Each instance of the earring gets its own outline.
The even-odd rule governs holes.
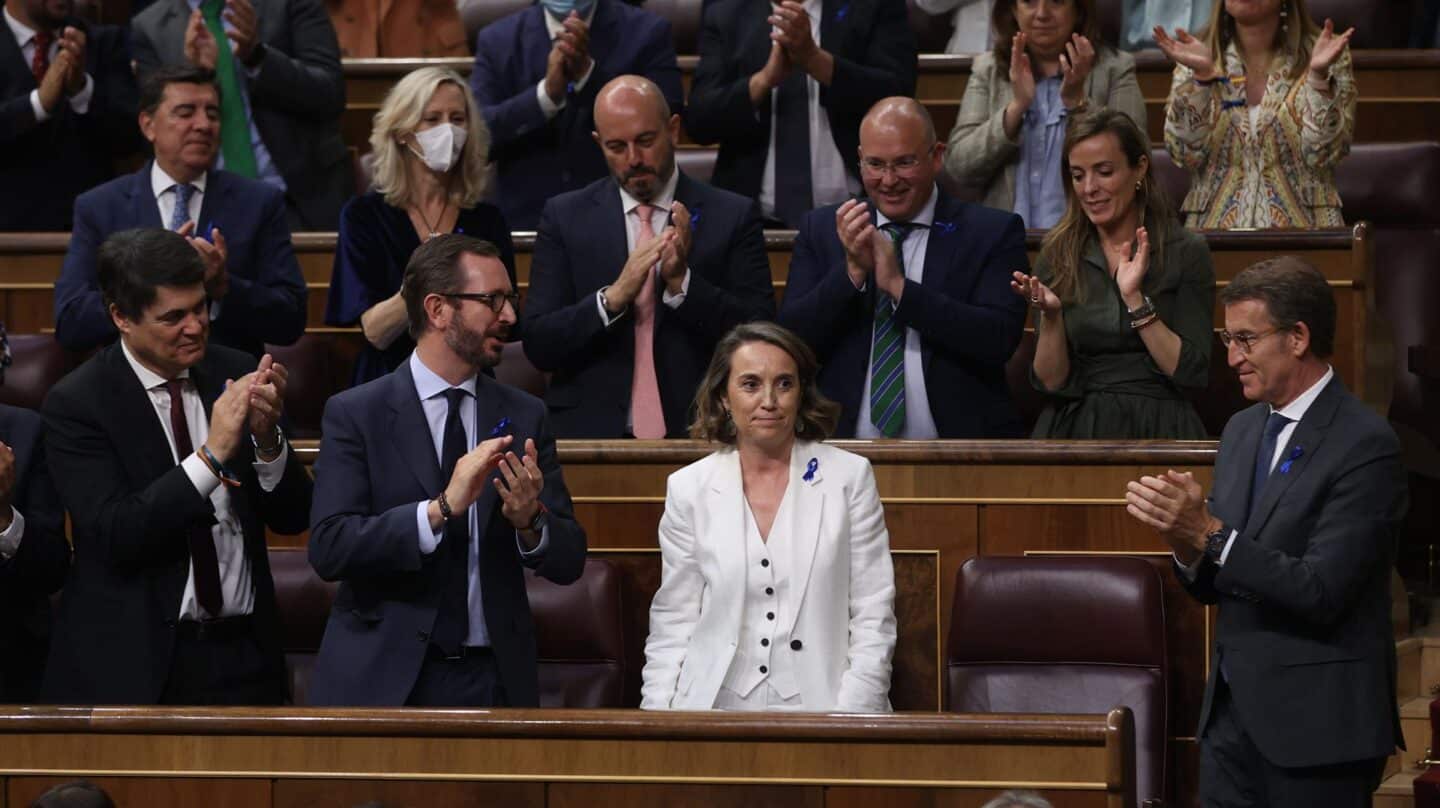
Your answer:
[[[1137,180],[1135,187],[1136,192],[1142,190],[1143,180]]]
[[[1279,15],[1280,19],[1280,30],[1283,36],[1288,35],[1288,12],[1289,0],[1285,0],[1282,4]]]
[[[804,434],[805,426],[803,420],[797,418],[795,426],[795,434],[799,436]]]

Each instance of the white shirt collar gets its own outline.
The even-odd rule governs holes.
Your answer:
[[[426,366],[420,358],[417,351],[412,351],[410,359],[410,367],[416,390],[421,401],[436,397],[451,389],[452,385]],[[464,390],[473,397],[476,393],[476,378],[472,375],[456,387]]]
[[[649,204],[659,209],[669,210],[673,203],[680,173],[678,165],[672,171],[671,176],[661,188],[659,193]],[[628,217],[637,205],[643,204],[628,193],[624,187],[617,182],[624,216]]]
[[[1324,388],[1334,376],[1333,367],[1327,365],[1327,371],[1318,381],[1283,408],[1276,410],[1272,405],[1270,409],[1272,413],[1277,412],[1294,422],[1299,422],[1314,403]]]
[[[563,21],[556,20],[550,12],[542,7],[541,11],[546,27],[548,35],[551,41],[558,37],[563,30]],[[585,16],[584,21],[588,27],[593,21],[594,16],[601,0],[597,0],[590,10],[589,14]]]
[[[151,182],[153,195],[157,199],[164,193],[177,185],[178,181],[171,177],[162,169],[157,161],[152,161]],[[190,183],[198,193],[203,194],[205,190],[208,176],[208,172],[204,172]]]
[[[143,389],[148,391],[166,384],[169,380],[157,374],[139,362],[132,352],[122,335],[120,342],[124,357],[142,384]],[[189,378],[189,368],[179,372],[175,378],[180,379]]]
[[[15,18],[10,12],[8,4],[4,7],[3,14],[6,22],[14,36],[18,44],[22,49],[29,44],[36,32]]]
[[[933,226],[938,193],[938,188],[932,184],[931,193],[926,203],[916,215],[909,220],[911,224],[923,225],[927,228]],[[888,224],[891,220],[881,212],[878,207],[872,201],[871,206],[875,208],[877,219],[877,226]]]

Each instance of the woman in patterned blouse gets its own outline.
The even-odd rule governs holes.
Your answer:
[[[1350,151],[1357,94],[1348,45],[1354,28],[1337,35],[1329,19],[1321,30],[1309,17],[1305,0],[1220,0],[1213,11],[1209,27],[1202,39],[1178,29],[1173,37],[1157,26],[1156,43],[1176,65],[1166,111],[1165,144],[1173,158],[1192,172],[1192,184],[1182,206],[1187,227],[1209,229],[1254,228],[1317,228],[1341,226],[1341,201],[1334,185],[1333,168]]]

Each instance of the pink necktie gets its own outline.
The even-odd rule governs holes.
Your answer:
[[[651,269],[634,303],[635,324],[634,333],[634,360],[631,391],[631,420],[634,437],[645,439],[665,438],[666,428],[655,369],[653,349],[656,300],[656,271]],[[650,219],[656,207],[642,204],[634,209],[641,227],[634,247],[638,250],[656,237]]]

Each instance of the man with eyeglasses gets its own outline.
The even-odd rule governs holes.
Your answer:
[[[678,169],[674,155],[681,125],[658,86],[644,76],[628,75],[610,80],[596,96],[593,133],[612,175],[548,201],[541,216],[528,291],[523,350],[535,366],[552,374],[545,396],[557,435],[563,438],[678,438],[687,436],[695,393],[719,339],[738,323],[774,317],[774,296],[759,211],[754,201],[695,180]]]
[[[407,265],[401,290],[416,348],[408,361],[388,375],[332,397],[325,408],[309,543],[309,561],[323,579],[340,582],[310,685],[310,702],[317,705],[463,707],[484,706],[538,706],[537,650],[524,579],[524,567],[561,585],[575,581],[583,570],[587,538],[575,519],[542,402],[479,372],[499,363],[504,343],[516,321],[516,296],[495,245],[468,236],[448,233],[419,246]]]
[[[1369,806],[1387,757],[1403,742],[1398,718],[1390,588],[1399,525],[1407,506],[1407,481],[1397,437],[1386,421],[1349,393],[1328,362],[1335,338],[1336,304],[1324,275],[1300,259],[1286,256],[1265,261],[1241,271],[1219,296],[1226,315],[1222,340],[1246,398],[1258,403],[1232,417],[1222,435],[1209,499],[1191,474],[1168,471],[1128,483],[1127,510],[1139,521],[1156,529],[1172,550],[1180,581],[1199,602],[1218,606],[1212,662],[1199,724],[1201,798],[1204,806]]]
[[[1010,272],[1028,269],[1023,223],[1018,215],[952,199],[936,185],[945,145],[937,141],[929,113],[914,99],[898,97],[881,100],[867,114],[860,128],[859,167],[869,197],[811,211],[800,224],[779,319],[809,342],[821,361],[820,389],[844,407],[835,437],[927,439],[1021,437],[1024,428],[1006,383],[1005,364],[1020,341],[1025,317],[1024,301],[1009,291]]]

